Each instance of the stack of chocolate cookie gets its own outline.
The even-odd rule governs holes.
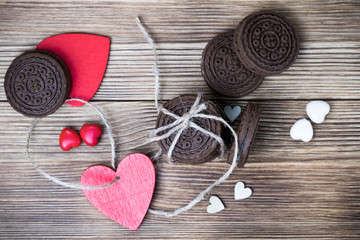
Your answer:
[[[181,133],[179,140],[178,140],[172,153],[172,159],[178,162],[192,164],[197,164],[210,161],[219,155],[219,144],[215,139],[200,131],[189,126],[186,130]],[[170,112],[179,116],[182,116],[190,110],[194,103],[197,97],[196,95],[182,95],[165,103],[163,107],[170,111]],[[191,120],[200,127],[217,135],[221,135],[222,131],[222,124],[219,122],[212,119],[200,118],[195,118]],[[161,112],[157,117],[156,128],[157,128],[171,124],[176,120],[174,118]],[[201,113],[220,117],[221,115],[219,109],[212,102],[201,99],[201,103],[207,102],[207,108]],[[160,140],[159,143],[160,147],[167,153],[175,137],[176,132],[167,138]],[[165,132],[160,134],[167,134]]]
[[[241,21],[235,30],[220,34],[210,41],[205,48],[203,52],[201,66],[203,76],[207,84],[215,91],[227,97],[242,97],[254,91],[261,83],[265,75],[266,76],[280,73],[290,67],[297,57],[299,50],[299,42],[294,28],[290,21],[283,16],[277,13],[265,11],[260,11],[250,15]]]
[[[198,164],[210,161],[219,156],[219,143],[213,138],[207,134],[192,127],[188,127],[185,131],[181,132],[179,139],[176,143],[171,156],[172,160],[182,163],[193,164]],[[254,103],[249,103],[241,115],[239,126],[235,129],[238,136],[239,155],[237,156],[238,166],[242,168],[245,164],[252,145],[254,141],[260,118],[260,107]],[[197,95],[182,95],[165,103],[163,107],[172,113],[180,117],[189,112],[197,98]],[[222,123],[213,119],[203,118],[194,118],[190,120],[200,127],[219,136],[226,135],[223,130]],[[168,126],[174,123],[175,119],[171,116],[160,112],[157,119],[156,128]],[[201,103],[206,102],[207,108],[200,113],[218,117],[222,116],[217,106],[211,102],[201,99]],[[168,137],[163,139],[158,142],[163,151],[168,152],[178,132],[175,132]],[[227,162],[231,164],[233,160],[234,154],[235,143],[232,141]],[[166,134],[172,129],[160,132],[160,136]]]

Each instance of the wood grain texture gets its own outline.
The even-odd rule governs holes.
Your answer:
[[[360,19],[360,1],[349,1],[230,1],[94,1],[0,1],[0,225],[0,239],[254,239],[360,239]],[[206,97],[222,107],[228,104],[244,106],[250,99],[262,107],[262,114],[256,139],[245,168],[235,170],[230,179],[211,192],[220,197],[226,206],[225,210],[213,215],[206,213],[207,199],[201,202],[189,211],[174,218],[159,217],[148,213],[136,233],[113,222],[93,207],[79,190],[67,189],[53,184],[40,176],[25,157],[26,134],[32,120],[15,112],[6,101],[2,80],[11,61],[22,52],[33,49],[44,38],[65,32],[83,32],[100,34],[111,38],[110,58],[104,80],[93,101],[105,112],[113,128],[116,144],[117,161],[136,151],[152,156],[158,148],[156,143],[144,145],[144,141],[155,125],[157,115],[153,101],[154,82],[152,72],[153,60],[152,51],[137,28],[134,19],[139,14],[158,42],[161,79],[161,99],[167,100],[183,93],[204,92]],[[250,13],[261,9],[272,9],[283,13],[293,21],[301,39],[300,55],[292,67],[280,75],[267,77],[257,90],[242,99],[229,99],[217,95],[207,87],[200,73],[200,60],[202,51],[208,41],[217,34],[234,28],[240,20]],[[89,166],[103,164],[110,167],[110,145],[106,131],[97,147],[92,148],[84,144],[66,153],[62,152],[58,145],[58,138],[62,128],[69,127],[79,130],[84,123],[102,123],[96,113],[85,107],[75,109],[65,105],[54,114],[42,120],[35,129],[31,141],[31,155],[45,171],[66,181],[79,182],[81,175]],[[171,209],[183,206],[222,174],[229,166],[223,158],[201,165],[169,164],[162,158],[156,165],[157,181],[151,207],[158,209]],[[324,99],[331,105],[331,111],[323,124],[314,124],[314,138],[309,144],[291,140],[288,132],[295,121],[306,116],[305,106],[310,99]],[[249,199],[234,201],[234,187],[237,181],[244,181],[254,192]]]
[[[0,31],[2,35],[0,42],[1,49],[0,56],[0,76],[4,75],[7,67],[15,56],[26,50],[34,49],[41,40],[49,36],[67,32],[85,32],[101,34],[111,38],[111,50],[109,64],[101,87],[95,96],[95,100],[151,100],[153,96],[153,76],[152,72],[153,60],[152,52],[135,23],[135,17],[140,14],[159,44],[159,65],[161,77],[161,98],[170,99],[179,94],[203,92],[207,95],[213,94],[204,82],[200,72],[200,61],[201,53],[207,42],[217,34],[234,28],[245,16],[254,11],[262,9],[273,9],[285,14],[295,25],[301,40],[301,48],[299,56],[294,65],[287,71],[279,75],[268,77],[258,90],[243,99],[295,99],[308,98],[357,99],[360,88],[359,60],[360,52],[359,34],[360,20],[359,12],[360,2],[354,1],[309,1],[304,4],[294,1],[279,2],[265,1],[215,1],[155,2],[150,1],[128,2],[94,1],[78,2],[56,2],[49,3],[40,1],[26,2],[11,1],[0,5]],[[1,95],[0,100],[6,99]]]

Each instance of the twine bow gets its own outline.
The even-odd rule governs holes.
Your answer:
[[[207,109],[207,103],[200,103],[202,95],[199,92],[194,103],[191,107],[189,111],[185,113],[181,116],[179,116],[171,112],[162,106],[159,108],[161,112],[175,119],[175,121],[167,125],[160,127],[156,129],[150,133],[150,141],[157,141],[168,138],[173,134],[176,134],[168,150],[167,156],[170,161],[175,147],[180,138],[181,135],[186,129],[191,128],[195,129],[215,139],[220,145],[221,157],[224,157],[225,145],[223,139],[219,136],[212,132],[205,129],[194,123],[193,118],[210,118],[209,115],[200,113]]]

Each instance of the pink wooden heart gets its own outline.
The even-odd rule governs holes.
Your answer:
[[[151,202],[155,184],[155,170],[152,161],[145,155],[138,153],[134,153],[124,158],[119,164],[116,172],[107,167],[98,165],[91,167],[84,171],[81,178],[81,184],[85,186],[98,186],[108,184],[117,177],[120,177],[120,180],[111,186],[101,189],[93,190],[83,190],[86,197],[97,209],[116,222],[132,230],[137,230],[143,220]]]

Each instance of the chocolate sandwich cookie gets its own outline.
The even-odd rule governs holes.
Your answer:
[[[64,102],[68,96],[71,89],[71,79],[67,68],[63,62],[57,57],[49,52],[41,51],[31,51],[18,56],[12,63],[6,72],[4,85],[8,101],[15,110],[27,116],[34,117],[43,117],[56,111]]]
[[[270,75],[279,73],[287,69],[295,60],[299,51],[299,41],[294,27],[290,21],[283,16],[277,13],[265,11],[259,11],[248,16],[240,22],[235,31],[234,42],[234,49],[238,57],[247,68],[261,75]]]
[[[260,119],[260,114],[261,110],[259,106],[250,102],[247,105],[244,111],[241,115],[239,124],[235,131],[236,131],[238,137],[238,141],[239,149],[237,161],[238,161],[238,167],[243,167],[245,164],[247,159],[250,152],[251,146],[253,145],[257,130]],[[233,142],[230,148],[228,157],[227,161],[230,165],[233,162],[235,143]]]
[[[207,162],[215,158],[219,155],[219,144],[215,139],[204,133],[189,126],[187,129],[183,131],[178,140],[172,153],[172,159],[179,162],[191,164],[197,164]],[[194,103],[197,97],[196,95],[182,95],[165,103],[164,108],[173,113],[180,116],[188,112]],[[200,118],[194,118],[190,120],[200,127],[217,135],[221,135],[222,127],[221,123],[212,119]],[[156,128],[158,128],[172,123],[176,120],[174,118],[161,112],[160,112],[157,119]],[[166,152],[168,151],[176,135],[176,132],[167,138],[159,141],[160,148]],[[201,112],[201,113],[220,117],[220,112],[214,104],[209,101],[207,103],[207,109]],[[158,135],[164,135],[167,131],[161,133]],[[205,102],[203,99],[201,103]]]
[[[254,91],[261,83],[264,77],[249,70],[241,63],[233,49],[234,47],[234,31],[224,33],[220,34],[210,41],[205,48],[202,54],[201,68],[203,77],[210,88],[223,95],[229,97],[242,97]]]

